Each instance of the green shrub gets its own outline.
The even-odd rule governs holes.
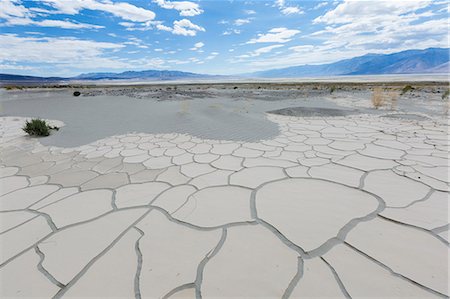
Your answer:
[[[335,86],[331,86],[330,89],[330,94],[332,94],[336,89],[336,87]]]
[[[449,98],[450,92],[450,90],[446,90],[444,94],[442,96],[443,101],[444,100]]]
[[[14,85],[11,85],[3,87],[7,90],[17,90],[15,89],[19,90],[22,90],[23,88],[24,87]]]
[[[26,121],[26,123],[24,127],[23,128],[24,131],[31,136],[49,136],[50,134],[50,130],[59,130],[59,128],[55,126],[49,126],[45,120],[37,119],[33,119],[30,121]]]
[[[402,95],[414,89],[411,85],[406,85],[402,90],[401,95]]]

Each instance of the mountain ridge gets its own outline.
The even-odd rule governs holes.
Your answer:
[[[108,72],[88,73],[84,73],[74,77],[47,77],[29,76],[9,74],[0,74],[0,82],[4,83],[15,82],[41,82],[46,83],[50,82],[71,81],[126,80],[147,80],[160,81],[186,79],[237,78],[235,77],[252,78],[291,78],[312,77],[362,75],[403,74],[417,74],[450,73],[450,48],[429,48],[422,50],[417,50],[413,49],[389,54],[378,54],[370,53],[360,56],[342,60],[327,64],[313,65],[302,65],[243,74],[230,76],[200,74],[196,73],[173,70],[158,70],[126,71],[118,73]]]
[[[422,50],[409,50],[388,54],[368,54],[338,61],[333,63],[316,65],[304,65],[268,70],[245,74],[248,77],[279,78],[284,78],[320,76],[337,76],[360,75],[404,74],[441,73],[439,72],[449,73],[449,69],[444,67],[450,62],[450,53],[448,48],[429,48]]]

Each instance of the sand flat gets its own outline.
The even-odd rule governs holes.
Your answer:
[[[258,82],[250,87],[200,86],[198,92],[189,92],[192,85],[161,91],[153,87],[121,87],[84,89],[84,96],[74,98],[69,89],[2,92],[3,115],[0,119],[0,185],[1,253],[0,276],[3,282],[12,273],[32,273],[27,282],[2,284],[0,298],[19,293],[40,297],[120,295],[124,297],[161,298],[179,295],[225,298],[232,296],[279,298],[310,296],[361,297],[379,296],[448,297],[448,216],[449,180],[442,168],[448,165],[448,103],[440,98],[441,85],[426,84],[413,95],[399,96],[395,108],[390,101],[375,109],[370,102],[371,86],[349,86],[331,94],[328,85],[292,86],[271,85],[258,89]],[[46,138],[29,138],[21,129],[27,118],[39,116],[63,128]],[[266,113],[287,108],[289,112]],[[404,117],[400,115],[418,115],[424,117]]]

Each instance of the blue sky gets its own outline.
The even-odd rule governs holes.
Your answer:
[[[401,0],[379,1],[290,1],[286,0],[258,1],[219,0],[199,1],[132,0],[0,0],[0,72],[46,76],[70,76],[88,72],[118,72],[128,70],[167,69],[212,74],[233,74],[305,64],[321,64],[370,53],[389,53],[410,49],[422,49],[430,47],[449,47],[449,6],[448,1],[405,1]]]

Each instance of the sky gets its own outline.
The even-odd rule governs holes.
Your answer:
[[[97,72],[120,72],[130,70],[166,69],[208,74],[235,74],[307,64],[322,64],[371,53],[391,53],[409,49],[423,49],[431,47],[449,47],[449,1],[361,0],[321,1],[256,0],[252,1],[228,0],[189,1],[145,0],[0,0],[0,73],[6,73],[41,76],[74,76],[82,73]]]

